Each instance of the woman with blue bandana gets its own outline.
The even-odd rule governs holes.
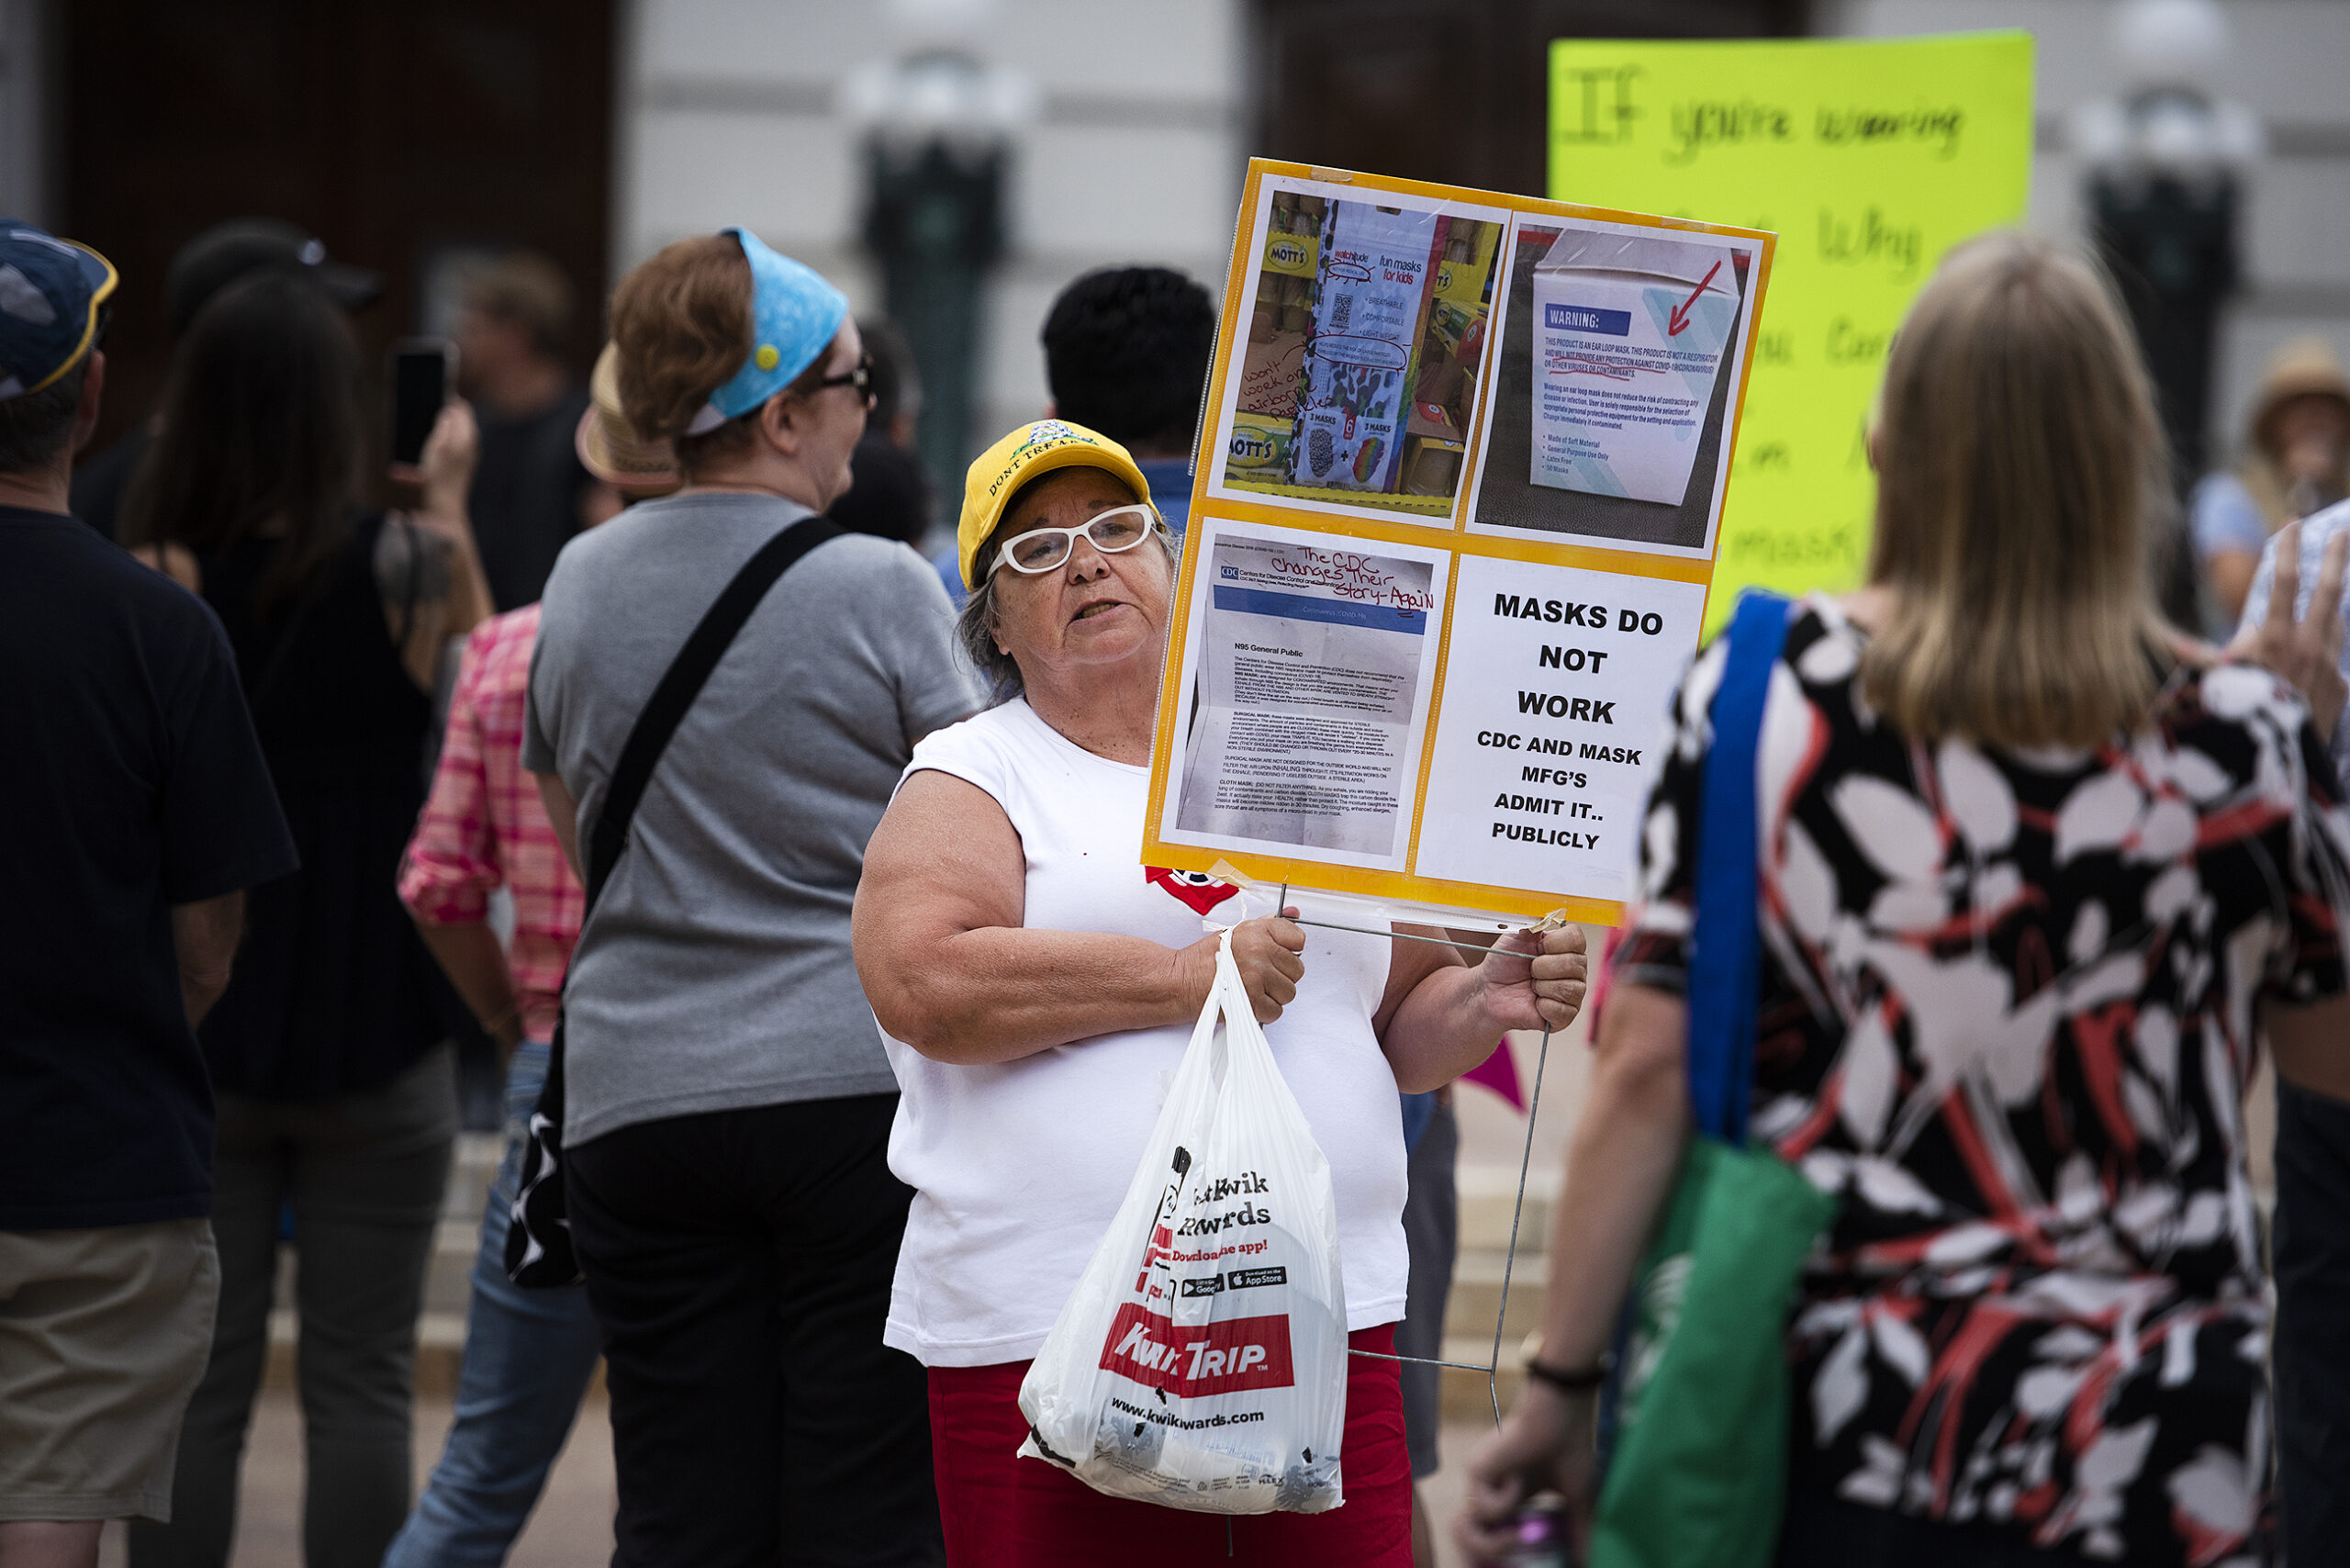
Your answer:
[[[623,280],[611,307],[621,411],[636,431],[674,443],[684,487],[572,541],[549,577],[533,666],[522,756],[577,868],[629,734],[688,635],[753,556],[794,529],[808,548],[759,599],[655,761],[621,852],[583,926],[564,996],[565,1179],[573,1238],[605,1342],[619,1488],[616,1564],[916,1563],[940,1560],[923,1370],[881,1337],[910,1193],[885,1163],[897,1089],[850,959],[849,914],[866,844],[917,740],[976,707],[938,580],[907,545],[836,531],[818,516],[845,491],[870,398],[861,344],[840,292],[742,229],[672,243]]]

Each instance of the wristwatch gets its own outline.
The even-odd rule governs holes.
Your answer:
[[[1539,1342],[1528,1347],[1522,1364],[1524,1372],[1529,1377],[1565,1394],[1581,1394],[1594,1392],[1604,1383],[1613,1368],[1614,1357],[1604,1351],[1594,1361],[1579,1367],[1562,1367],[1547,1363],[1540,1359]]]

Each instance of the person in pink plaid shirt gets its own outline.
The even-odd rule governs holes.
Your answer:
[[[428,946],[490,1036],[510,1058],[522,1043],[551,1038],[564,975],[583,919],[584,890],[571,872],[531,778],[520,767],[520,750],[530,663],[541,611],[534,602],[476,627],[464,650],[433,786],[402,864],[398,890]],[[514,909],[513,937],[503,950],[488,924],[489,894],[501,884],[510,891]]]
[[[533,603],[481,623],[464,647],[431,791],[403,859],[397,888],[427,946],[508,1059],[506,1149],[487,1204],[476,1264],[453,1428],[422,1496],[385,1557],[385,1568],[500,1564],[520,1532],[565,1439],[600,1352],[600,1336],[583,1289],[522,1289],[508,1280],[503,1259],[525,1125],[544,1082],[563,980],[582,924],[585,899],[520,757],[529,673],[541,610]],[[577,445],[589,471],[632,498],[675,487],[666,451],[642,450],[619,420],[608,363],[600,363]],[[502,946],[489,924],[489,894],[502,885],[511,896],[514,918],[511,942]]]

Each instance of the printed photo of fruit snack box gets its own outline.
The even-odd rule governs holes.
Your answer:
[[[1271,192],[1222,481],[1232,488],[1437,516],[1448,515],[1459,487],[1462,430],[1469,426],[1502,225],[1421,208],[1401,208],[1277,190]],[[1415,400],[1433,402],[1441,413],[1414,412]]]

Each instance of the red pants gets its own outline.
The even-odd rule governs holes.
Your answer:
[[[1192,1512],[1102,1495],[1046,1461],[1015,1457],[1029,1429],[1016,1399],[1029,1362],[929,1369],[934,1463],[949,1568],[1146,1568],[1259,1563],[1289,1568],[1410,1568],[1411,1484],[1397,1362],[1350,1355],[1342,1452],[1343,1506],[1325,1513],[1231,1517]],[[1349,1348],[1393,1355],[1393,1324],[1350,1335]]]

